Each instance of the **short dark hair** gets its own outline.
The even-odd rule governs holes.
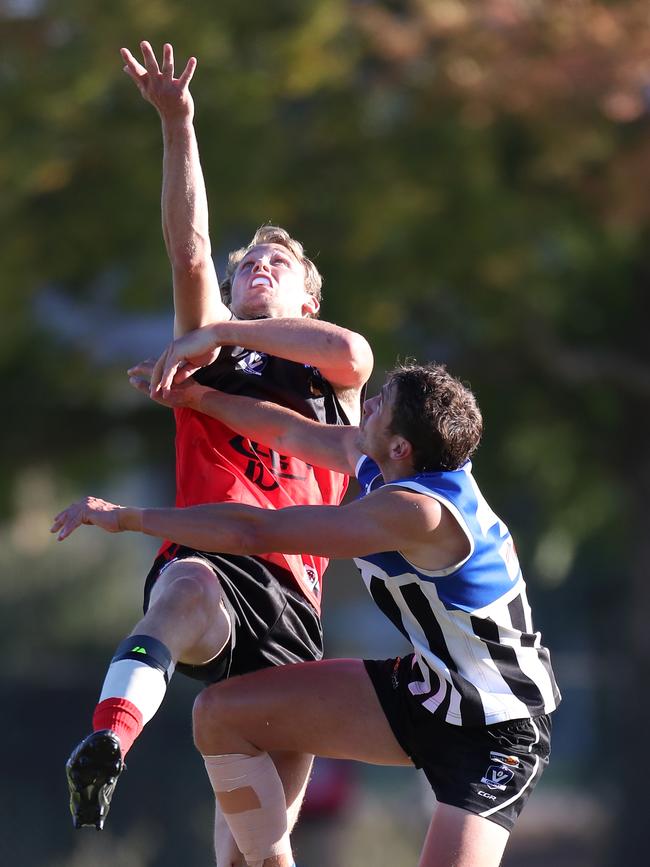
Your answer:
[[[302,244],[291,236],[285,229],[273,225],[265,224],[258,228],[248,245],[230,252],[224,278],[220,285],[221,295],[225,304],[229,305],[232,299],[232,280],[239,264],[247,254],[251,248],[263,244],[275,244],[285,247],[304,268],[305,272],[305,291],[320,303],[321,299],[323,279],[316,266],[306,255]],[[317,313],[310,318],[317,318]]]
[[[449,373],[444,365],[435,363],[420,365],[407,361],[398,365],[389,375],[388,384],[396,386],[392,404],[392,417],[389,429],[391,433],[402,436],[409,441],[413,449],[414,468],[416,472],[432,472],[457,469],[465,463],[478,446],[482,433],[482,416],[475,397],[469,388]]]

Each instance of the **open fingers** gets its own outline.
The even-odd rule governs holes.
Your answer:
[[[188,85],[192,78],[197,65],[197,59],[194,57],[190,57],[181,75],[178,80],[179,84],[184,88]]]
[[[125,63],[123,70],[133,81],[143,96],[145,89],[145,81],[148,74],[146,69],[138,62],[128,49],[122,48],[120,53]]]
[[[163,47],[162,62],[161,70],[164,76],[171,78],[173,78],[174,68],[174,59],[173,48],[171,44],[165,43]]]
[[[146,74],[146,70],[127,48],[120,48],[120,54],[125,64],[125,71],[126,71],[135,76],[139,77]]]
[[[56,516],[49,532],[58,533],[57,540],[61,541],[68,537],[75,529],[81,525],[83,517],[83,507],[78,503],[68,507]]]
[[[148,41],[141,41],[140,46],[142,51],[145,69],[151,74],[160,74],[160,69],[154,52],[151,45]]]
[[[61,526],[62,520],[66,513],[70,507],[68,507],[57,514],[53,520],[53,523],[50,531],[53,532]]]

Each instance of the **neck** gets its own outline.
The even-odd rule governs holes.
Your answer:
[[[384,482],[390,482],[397,479],[406,478],[416,474],[411,461],[392,461],[390,460],[383,463],[378,463]]]

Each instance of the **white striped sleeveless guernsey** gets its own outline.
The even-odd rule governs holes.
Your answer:
[[[486,725],[512,719],[534,717],[554,710],[560,700],[547,649],[541,643],[541,634],[534,630],[524,582],[512,539],[506,525],[493,513],[477,487],[469,461],[457,471],[423,473],[389,483],[436,499],[449,510],[469,539],[471,551],[464,561],[440,571],[429,571],[414,566],[395,550],[354,558],[374,602],[412,644],[415,652],[409,689],[414,696],[421,696],[422,705],[448,723],[467,726]],[[377,464],[365,455],[356,466],[363,497],[384,484]]]

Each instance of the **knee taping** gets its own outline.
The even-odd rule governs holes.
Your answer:
[[[131,635],[120,643],[111,661],[113,663],[124,660],[132,660],[160,671],[163,675],[167,684],[174,670],[174,665],[169,649],[157,639],[146,635]]]
[[[233,836],[248,865],[262,865],[265,859],[291,853],[284,789],[274,764],[267,752],[256,756],[238,754],[214,756],[204,756],[205,765],[216,797]]]

